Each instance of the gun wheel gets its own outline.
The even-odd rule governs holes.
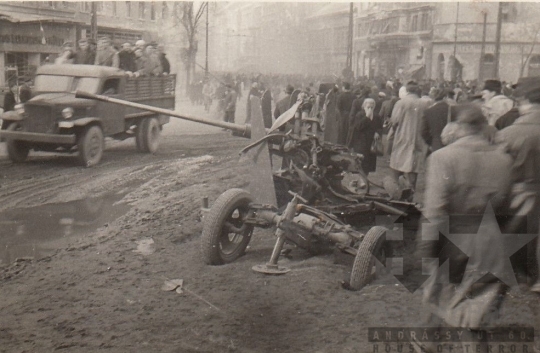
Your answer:
[[[205,215],[201,240],[201,249],[204,262],[210,265],[220,265],[233,262],[244,254],[246,248],[250,241],[254,226],[245,223],[245,220],[248,215],[253,198],[249,193],[241,189],[230,189],[220,195],[206,216]]]
[[[375,261],[378,256],[382,254],[384,249],[383,246],[387,229],[379,226],[375,226],[370,229],[361,242],[354,261],[350,281],[350,288],[354,290],[360,290],[370,282],[374,277],[374,270],[376,262]]]

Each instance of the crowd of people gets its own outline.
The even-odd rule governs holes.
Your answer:
[[[490,266],[499,277],[505,277],[500,258],[509,257],[504,251],[504,244],[486,252],[486,239],[492,245],[503,241],[491,234],[495,226],[504,234],[538,234],[540,209],[540,77],[521,79],[514,85],[496,80],[487,80],[480,85],[475,82],[454,83],[431,81],[419,83],[412,80],[403,84],[397,80],[382,79],[377,82],[364,79],[333,83],[328,91],[322,94],[313,88],[320,86],[320,81],[314,84],[297,82],[301,91],[323,99],[324,105],[315,104],[311,114],[320,118],[323,129],[321,136],[325,142],[345,145],[364,156],[362,166],[366,174],[376,171],[378,154],[373,145],[384,141],[385,149],[384,153],[389,159],[389,173],[383,183],[393,198],[413,200],[423,203],[423,213],[438,232],[450,218],[458,216],[459,221],[449,224],[450,233],[477,234],[467,242],[468,250],[481,254],[470,261],[461,251],[445,247],[442,241],[417,246],[422,257],[434,258],[445,256],[457,265],[450,270],[450,278],[460,277],[459,283],[445,283],[441,278],[449,275],[437,267],[424,289],[424,302],[434,310],[428,325],[445,325],[479,330],[493,323],[493,313],[499,309],[509,285],[495,276],[487,277],[480,270]],[[267,127],[291,106],[291,97],[295,87],[290,83],[282,85],[283,91],[276,95],[268,80],[255,79],[250,83],[248,95],[270,96],[270,113]],[[527,257],[527,275],[537,280],[528,282],[530,291],[540,293],[539,273],[540,245],[535,239],[527,248],[536,255]],[[507,222],[491,224],[491,228],[478,226],[492,208],[495,215],[506,215]],[[419,201],[413,192],[417,189],[418,174],[426,171],[424,199]],[[215,96],[216,92],[207,87],[205,97]],[[235,91],[234,85],[228,85],[226,90]]]
[[[97,42],[90,38],[83,38],[78,41],[78,49],[74,47],[73,42],[65,42],[62,47],[62,51],[54,63],[57,64],[73,64],[94,65],[115,67],[125,71],[129,75],[139,76],[142,75],[158,75],[170,73],[170,64],[164,51],[164,46],[154,42],[146,43],[143,39],[138,40],[134,43],[126,42],[121,45],[115,45],[109,37],[103,36],[98,39]]]

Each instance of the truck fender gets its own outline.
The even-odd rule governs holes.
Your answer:
[[[20,121],[24,119],[23,115],[20,114],[14,111],[7,111],[9,112],[5,112],[0,115],[0,119],[8,121]]]
[[[101,127],[101,119],[94,117],[88,117],[79,119],[73,121],[74,125],[75,126],[79,127],[86,126],[92,123],[97,122]]]

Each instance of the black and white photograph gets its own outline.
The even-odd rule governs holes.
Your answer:
[[[540,353],[540,27],[540,2],[460,1],[212,1],[1,1],[0,6],[0,353],[86,352],[257,353]]]

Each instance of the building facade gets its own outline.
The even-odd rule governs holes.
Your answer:
[[[0,1],[0,67],[4,71],[0,76],[0,87],[5,86],[15,78],[24,81],[32,78],[37,68],[47,62],[53,62],[61,50],[63,43],[69,41],[75,43],[81,38],[90,37],[92,3],[88,1],[73,2],[69,1]],[[97,13],[98,36],[108,35],[116,45],[128,41],[134,43],[137,39],[155,40],[163,44],[174,53],[173,46],[177,41],[178,36],[165,35],[165,29],[171,29],[172,13],[175,2],[115,1],[96,1]],[[173,54],[171,62],[176,62]],[[178,33],[179,29],[173,29]]]
[[[377,76],[398,77],[405,79],[473,80],[478,79],[483,80],[496,77],[495,69],[497,21],[500,9],[501,17],[500,44],[500,55],[498,76],[501,80],[514,82],[521,76],[540,75],[540,24],[537,20],[540,13],[540,4],[532,2],[497,3],[493,2],[427,2],[425,3],[362,3],[356,4],[354,52],[355,52],[354,70],[356,75],[372,77]]]

